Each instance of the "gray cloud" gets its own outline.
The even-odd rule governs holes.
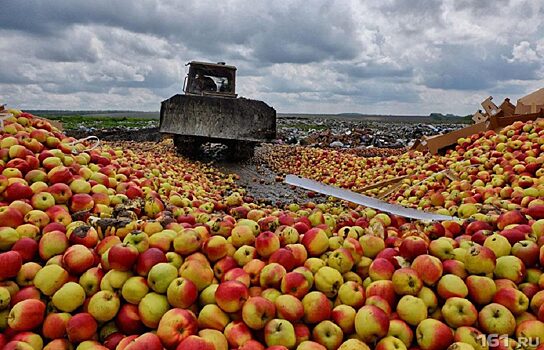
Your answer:
[[[426,113],[430,111],[464,113],[472,112],[481,98],[493,93],[514,98],[544,83],[544,29],[540,19],[544,6],[539,0],[516,1],[502,0],[492,2],[461,0],[457,1],[345,0],[288,1],[204,0],[93,0],[3,0],[0,15],[0,94],[7,103],[25,108],[72,108],[97,109],[120,108],[156,110],[161,100],[180,91],[185,71],[184,64],[190,60],[225,61],[238,67],[238,90],[241,95],[265,100],[284,112],[333,112],[356,111],[375,113]]]

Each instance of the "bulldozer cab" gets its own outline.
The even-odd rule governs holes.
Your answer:
[[[189,66],[189,70],[184,82],[183,92],[187,95],[195,95],[202,96],[207,95],[221,97],[229,97],[234,98],[237,96],[235,92],[235,79],[236,67],[227,65],[223,62],[217,63],[212,63],[192,61],[186,65]]]

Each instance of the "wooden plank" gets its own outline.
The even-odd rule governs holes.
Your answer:
[[[400,181],[394,185],[386,191],[382,193],[379,193],[378,196],[379,199],[386,200],[391,194],[399,189],[402,185],[402,181]]]
[[[359,190],[359,192],[365,192],[369,190],[382,187],[399,182],[408,177],[408,175],[403,175],[405,176],[396,177],[392,179],[382,181],[365,187]]]

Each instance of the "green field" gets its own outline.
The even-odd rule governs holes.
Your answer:
[[[144,116],[122,115],[124,116],[108,115],[100,115],[60,114],[40,113],[38,112],[33,114],[52,120],[60,121],[63,124],[63,128],[69,130],[78,129],[82,127],[100,129],[106,129],[118,127],[127,128],[144,128],[157,127],[159,122],[158,118],[152,118]]]

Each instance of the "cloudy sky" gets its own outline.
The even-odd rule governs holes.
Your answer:
[[[391,114],[427,114],[431,112],[466,114],[474,112],[481,100],[492,94],[498,103],[505,97],[516,99],[544,85],[544,2],[540,0],[309,0],[2,0],[0,15],[0,102],[26,109],[103,109],[159,110],[160,101],[180,92],[186,70],[185,63],[191,60],[225,61],[238,67],[237,91],[241,96],[264,100],[281,112],[333,113],[348,112]]]

